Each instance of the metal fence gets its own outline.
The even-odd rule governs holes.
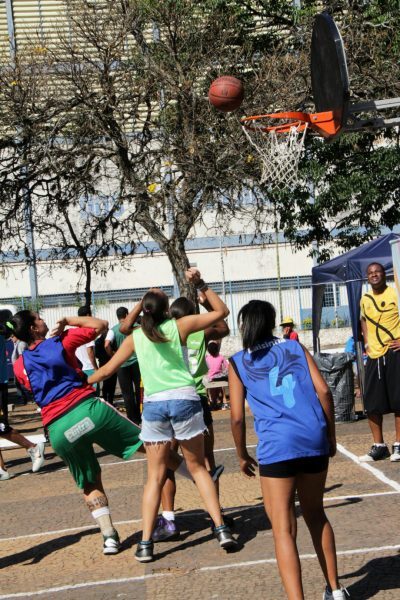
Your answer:
[[[241,307],[252,299],[267,300],[276,307],[278,323],[282,317],[292,316],[298,330],[311,329],[312,295],[311,277],[299,276],[276,279],[263,279],[219,282],[211,282],[210,286],[222,296],[230,310],[228,322],[233,335],[237,333],[237,315]],[[116,309],[121,306],[131,309],[136,301],[147,291],[143,288],[105,291],[93,291],[92,296],[92,304],[93,314],[109,321],[110,325],[116,322]],[[350,325],[346,285],[328,284],[325,292],[321,328],[332,328],[346,327]],[[60,294],[38,298],[37,308],[50,327],[62,316],[76,315],[78,307],[84,303],[83,295],[76,294]],[[13,305],[17,309],[33,307],[29,298],[8,298],[0,301],[3,304]],[[164,286],[163,289],[173,301],[173,286]]]

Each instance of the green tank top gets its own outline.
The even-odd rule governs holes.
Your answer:
[[[133,332],[134,343],[144,386],[145,396],[150,396],[159,392],[181,388],[190,386],[195,387],[195,382],[192,376],[189,372],[188,367],[184,360],[179,333],[175,319],[168,319],[158,326],[158,330],[168,339],[168,342],[162,343],[154,343],[146,337],[141,328],[135,329]]]
[[[117,351],[127,336],[123,334],[119,331],[120,324],[119,323],[112,327],[112,331],[114,332],[114,340],[113,344],[115,345]],[[135,353],[133,353],[129,359],[122,364],[120,368],[126,367],[131,365],[137,362],[137,357]]]
[[[188,336],[187,341],[188,356],[189,370],[195,380],[197,393],[204,396],[207,394],[206,389],[203,383],[203,377],[208,371],[207,363],[205,358],[206,354],[206,349],[204,331],[200,331],[191,334]]]

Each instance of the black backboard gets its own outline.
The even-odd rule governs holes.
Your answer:
[[[335,120],[338,125],[337,135],[345,123],[347,118],[349,101],[349,83],[345,51],[342,38],[334,20],[328,13],[324,12],[316,15],[312,34],[311,51],[311,77],[314,100],[317,112],[333,111]]]

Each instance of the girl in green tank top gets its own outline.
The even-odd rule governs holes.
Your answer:
[[[111,360],[90,378],[91,383],[103,380],[113,374],[132,353],[136,351],[144,384],[145,392],[141,438],[144,442],[148,459],[148,478],[144,489],[142,508],[143,528],[142,541],[138,545],[135,557],[141,562],[147,562],[153,559],[153,543],[151,538],[160,504],[162,487],[165,480],[168,456],[172,440],[178,439],[189,470],[198,488],[207,510],[215,523],[215,534],[221,547],[227,548],[237,544],[228,528],[223,522],[216,490],[205,464],[203,432],[205,428],[202,413],[195,409],[200,402],[195,390],[195,383],[185,363],[182,347],[186,346],[188,335],[203,330],[228,316],[229,310],[220,298],[204,283],[197,269],[191,268],[185,273],[187,281],[203,292],[211,308],[210,312],[187,316],[176,321],[169,318],[168,297],[159,289],[151,288],[129,314],[121,327],[121,332],[128,336]],[[133,331],[133,326],[142,312],[141,327]]]

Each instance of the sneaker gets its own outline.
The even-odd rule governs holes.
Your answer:
[[[180,538],[180,532],[175,522],[175,521],[167,519],[160,514],[157,518],[154,530],[152,534],[152,540],[155,542],[168,541]]]
[[[121,546],[119,536],[117,532],[115,531],[114,535],[108,536],[103,536],[103,554],[108,555],[117,554],[119,551]]]
[[[341,589],[336,590],[332,591],[327,585],[326,587],[323,596],[322,600],[347,600],[351,599],[350,595],[347,589],[342,587]]]
[[[5,470],[0,467],[0,481],[7,480],[11,478],[10,473],[6,470]]]
[[[392,453],[390,457],[390,461],[395,462],[400,461],[400,442],[395,442],[392,447]]]
[[[221,410],[228,410],[230,409],[230,405],[226,403],[225,403],[223,404],[222,405]]]
[[[137,548],[135,554],[135,559],[141,562],[149,562],[153,560],[154,545],[152,541],[138,542]]]
[[[45,460],[44,453],[44,442],[36,444],[36,446],[27,450],[28,454],[32,461],[32,472],[38,472],[43,465]]]
[[[359,457],[360,462],[371,462],[385,459],[389,457],[390,453],[388,448],[386,444],[382,446],[378,446],[375,444],[373,444],[369,452],[364,455]]]
[[[222,516],[224,524],[225,525],[226,525],[230,528],[228,529],[232,529],[235,527],[235,523],[233,518],[229,516],[225,515],[222,511]],[[212,521],[211,529],[212,533],[214,533],[216,528],[215,527],[214,523]]]
[[[209,472],[214,482],[216,482],[224,471],[224,465],[217,465],[214,467]]]
[[[226,524],[219,526],[214,529],[214,534],[218,541],[220,546],[225,549],[229,549],[237,546],[237,541],[233,537],[232,533],[229,527]]]

